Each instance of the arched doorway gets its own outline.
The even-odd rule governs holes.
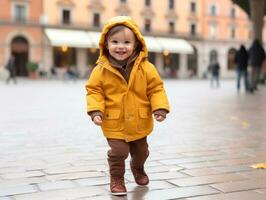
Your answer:
[[[237,50],[234,48],[230,48],[228,52],[227,59],[227,69],[230,70],[235,70],[235,58]]]
[[[216,50],[211,50],[209,56],[209,63],[212,63],[218,61],[218,54]]]
[[[28,61],[29,49],[29,45],[27,39],[22,36],[16,36],[11,42],[11,53],[14,55],[15,59],[16,75],[19,76],[27,76],[27,72],[26,65]]]
[[[197,75],[198,67],[198,57],[197,48],[196,50],[195,46],[192,45],[193,49],[193,54],[188,54],[188,58],[187,63],[188,69],[190,72],[190,77],[196,76]]]

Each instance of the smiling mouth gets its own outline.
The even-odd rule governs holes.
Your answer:
[[[123,55],[127,52],[117,52],[115,53],[119,55]]]

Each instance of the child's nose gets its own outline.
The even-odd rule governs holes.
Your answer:
[[[123,43],[119,43],[118,46],[118,48],[124,48],[124,44]]]

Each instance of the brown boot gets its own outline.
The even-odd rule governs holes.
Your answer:
[[[146,173],[145,172],[143,167],[141,168],[137,168],[133,166],[132,161],[130,161],[130,164],[131,170],[133,174],[135,181],[138,185],[143,185],[141,186],[148,185],[149,181],[149,179]]]
[[[119,196],[126,195],[127,193],[126,187],[125,186],[124,179],[123,177],[119,177],[111,176],[110,188],[112,195]]]

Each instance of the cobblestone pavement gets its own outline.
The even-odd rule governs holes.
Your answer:
[[[63,82],[52,80],[35,81],[25,80],[20,80],[18,85],[0,83],[0,200],[106,200],[110,199],[117,200],[158,200],[171,199],[194,200],[266,200],[266,170],[250,168],[252,164],[266,162],[266,87],[262,86],[254,95],[236,92],[235,82],[229,80],[222,81],[220,89],[210,88],[208,81],[180,81],[166,80],[165,84],[171,105],[171,113],[165,122],[156,124],[153,134],[148,138],[150,146],[150,156],[147,161],[146,168],[151,181],[148,187],[139,187],[134,183],[127,159],[126,185],[128,189],[127,197],[112,197],[109,192],[109,180],[106,153],[108,147],[100,129],[92,124],[85,112],[85,98],[84,81],[72,82]]]

